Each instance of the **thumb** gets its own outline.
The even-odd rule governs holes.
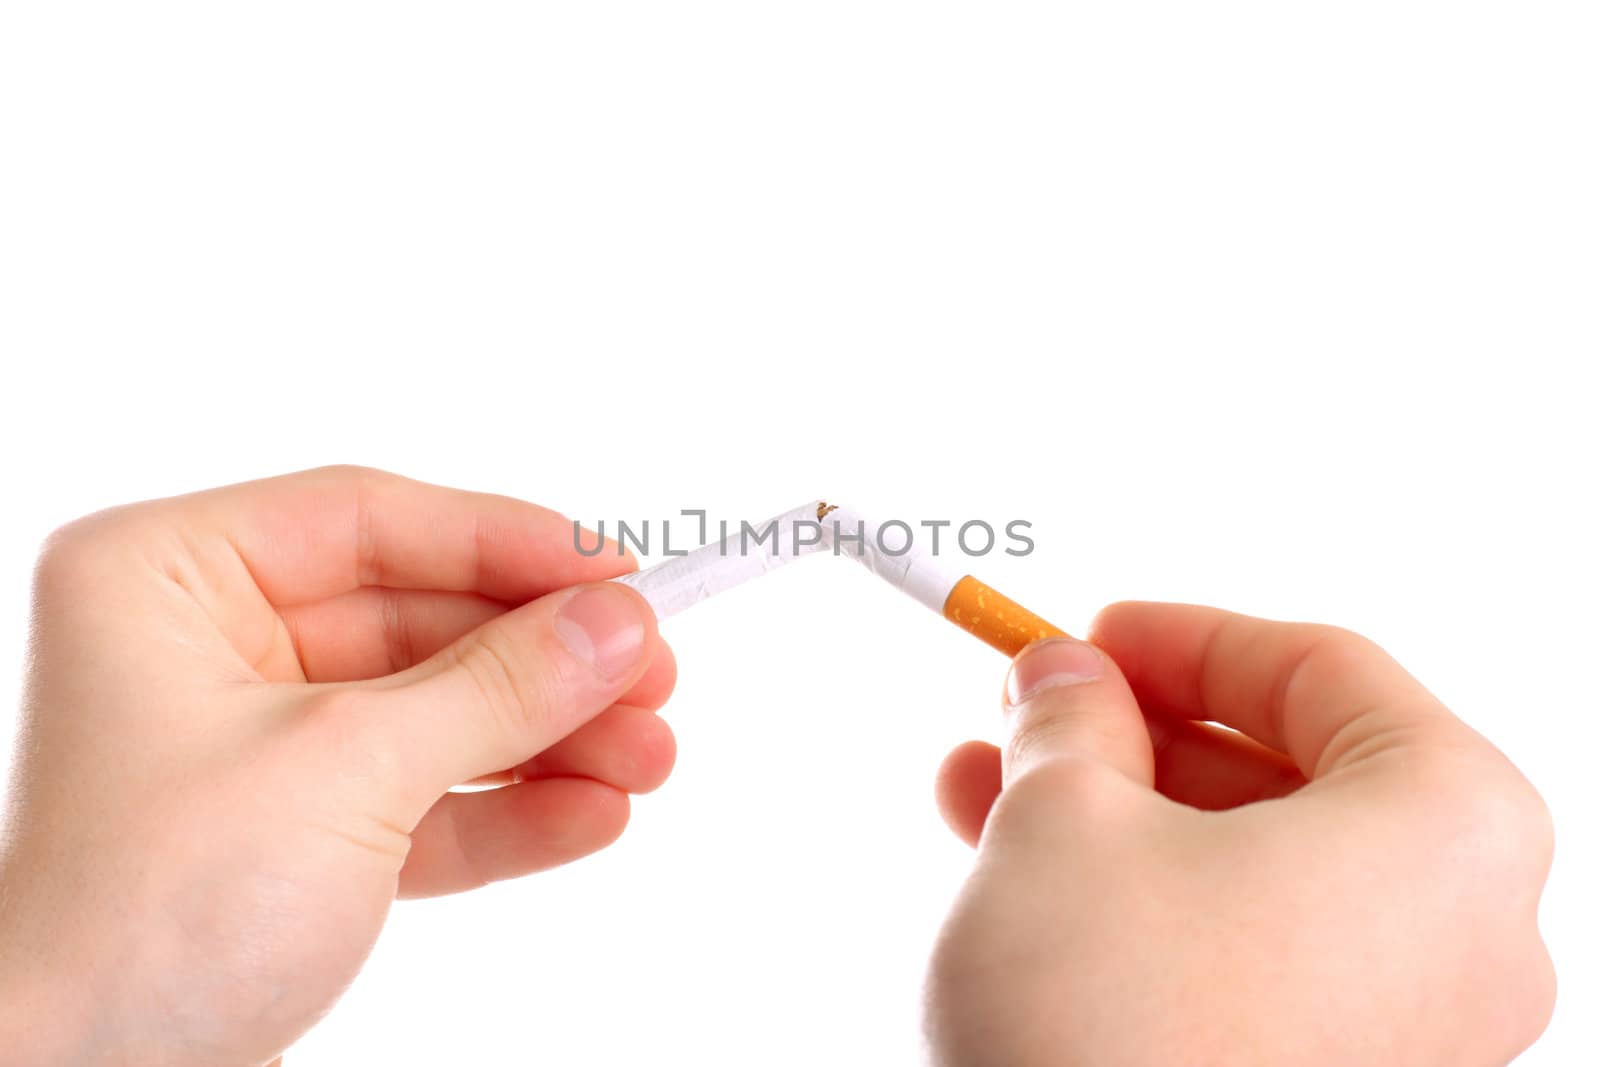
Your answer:
[[[603,582],[558,591],[496,617],[416,666],[366,685],[361,702],[369,709],[368,722],[405,780],[405,791],[417,790],[425,804],[457,784],[519,764],[558,741],[618,700],[645,672],[656,620],[646,601],[630,588]]]
[[[1004,780],[1008,784],[1035,767],[1065,759],[1087,759],[1111,767],[1133,781],[1148,786],[1153,783],[1153,758],[1149,735],[1137,701],[1116,664],[1094,645],[1068,637],[1052,637],[1031,644],[1014,660],[1007,678],[1005,700],[1009,739],[1004,749]]]

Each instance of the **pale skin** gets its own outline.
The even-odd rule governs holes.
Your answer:
[[[615,553],[581,557],[565,518],[525,502],[434,487],[371,470],[332,468],[117,509],[74,523],[53,536],[39,561],[21,734],[0,855],[0,1063],[260,1065],[272,1062],[330,1008],[364,961],[395,897],[456,892],[575,860],[614,841],[627,822],[628,796],[660,785],[673,763],[673,735],[656,712],[671,691],[676,668],[642,599],[604,580],[633,566]],[[1551,847],[1550,820],[1536,793],[1510,764],[1376,647],[1348,632],[1178,605],[1119,604],[1102,613],[1089,637],[1032,645],[1010,668],[1005,751],[975,741],[954,751],[939,775],[938,802],[955,834],[978,847],[976,864],[932,956],[926,1016],[930,1053],[939,1064],[1504,1063],[1540,1033],[1552,1007],[1555,980],[1535,920]],[[466,781],[499,785],[488,792],[452,792]]]
[[[930,970],[926,1027],[936,1063],[1031,1065],[1505,1064],[1543,1032],[1554,1003],[1554,974],[1535,919],[1553,848],[1550,817],[1539,796],[1503,755],[1461,722],[1375,644],[1328,626],[1276,623],[1194,606],[1125,602],[1102,611],[1084,643],[1064,639],[1034,644],[1014,661],[1006,686],[1007,746],[973,743],[952,752],[940,775],[940,803],[954,832],[978,846],[976,866],[943,931]]]

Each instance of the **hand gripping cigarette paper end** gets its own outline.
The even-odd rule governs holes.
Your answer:
[[[745,523],[722,539],[642,570],[613,580],[638,590],[660,619],[674,615],[716,594],[803,557],[818,554],[849,556],[885,581],[1008,656],[1016,656],[1028,643],[1065,632],[970,575],[953,575],[932,555],[909,547],[898,555],[885,552],[878,524],[852,510],[818,500],[757,524]]]

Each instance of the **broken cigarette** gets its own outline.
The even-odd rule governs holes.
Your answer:
[[[932,554],[913,549],[908,535],[906,548],[897,554],[886,550],[882,526],[847,508],[817,500],[756,525],[746,522],[722,539],[640,571],[614,579],[642,594],[660,619],[673,615],[711,596],[808,555],[849,555],[882,579],[1008,656],[1014,656],[1030,643],[1044,637],[1065,636],[1063,631],[972,576],[951,574]]]

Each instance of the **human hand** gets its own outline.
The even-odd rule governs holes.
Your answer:
[[[22,729],[6,834],[0,838],[0,1063],[243,1065],[269,1062],[329,1008],[361,966],[395,896],[454,892],[566,862],[606,846],[624,829],[630,793],[660,785],[673,761],[672,733],[654,713],[674,685],[675,667],[646,603],[628,588],[596,583],[632,566],[613,551],[587,559],[574,550],[569,521],[530,503],[433,487],[377,472],[337,467],[116,509],[75,522],[52,537],[38,565]],[[485,777],[501,788],[461,794],[450,787]]]
[[[1375,644],[1348,632],[1324,626],[1274,623],[1199,607],[1128,602],[1103,611],[1087,645],[1067,639],[1039,642],[1017,657],[1007,682],[1007,748],[972,742],[953,751],[940,772],[939,802],[954,832],[978,847],[976,866],[942,934],[930,968],[926,1025],[936,1062],[947,1065],[1346,1064],[1504,1064],[1542,1033],[1554,1004],[1554,974],[1535,919],[1553,848],[1550,817],[1537,793],[1500,753],[1456,718]]]

